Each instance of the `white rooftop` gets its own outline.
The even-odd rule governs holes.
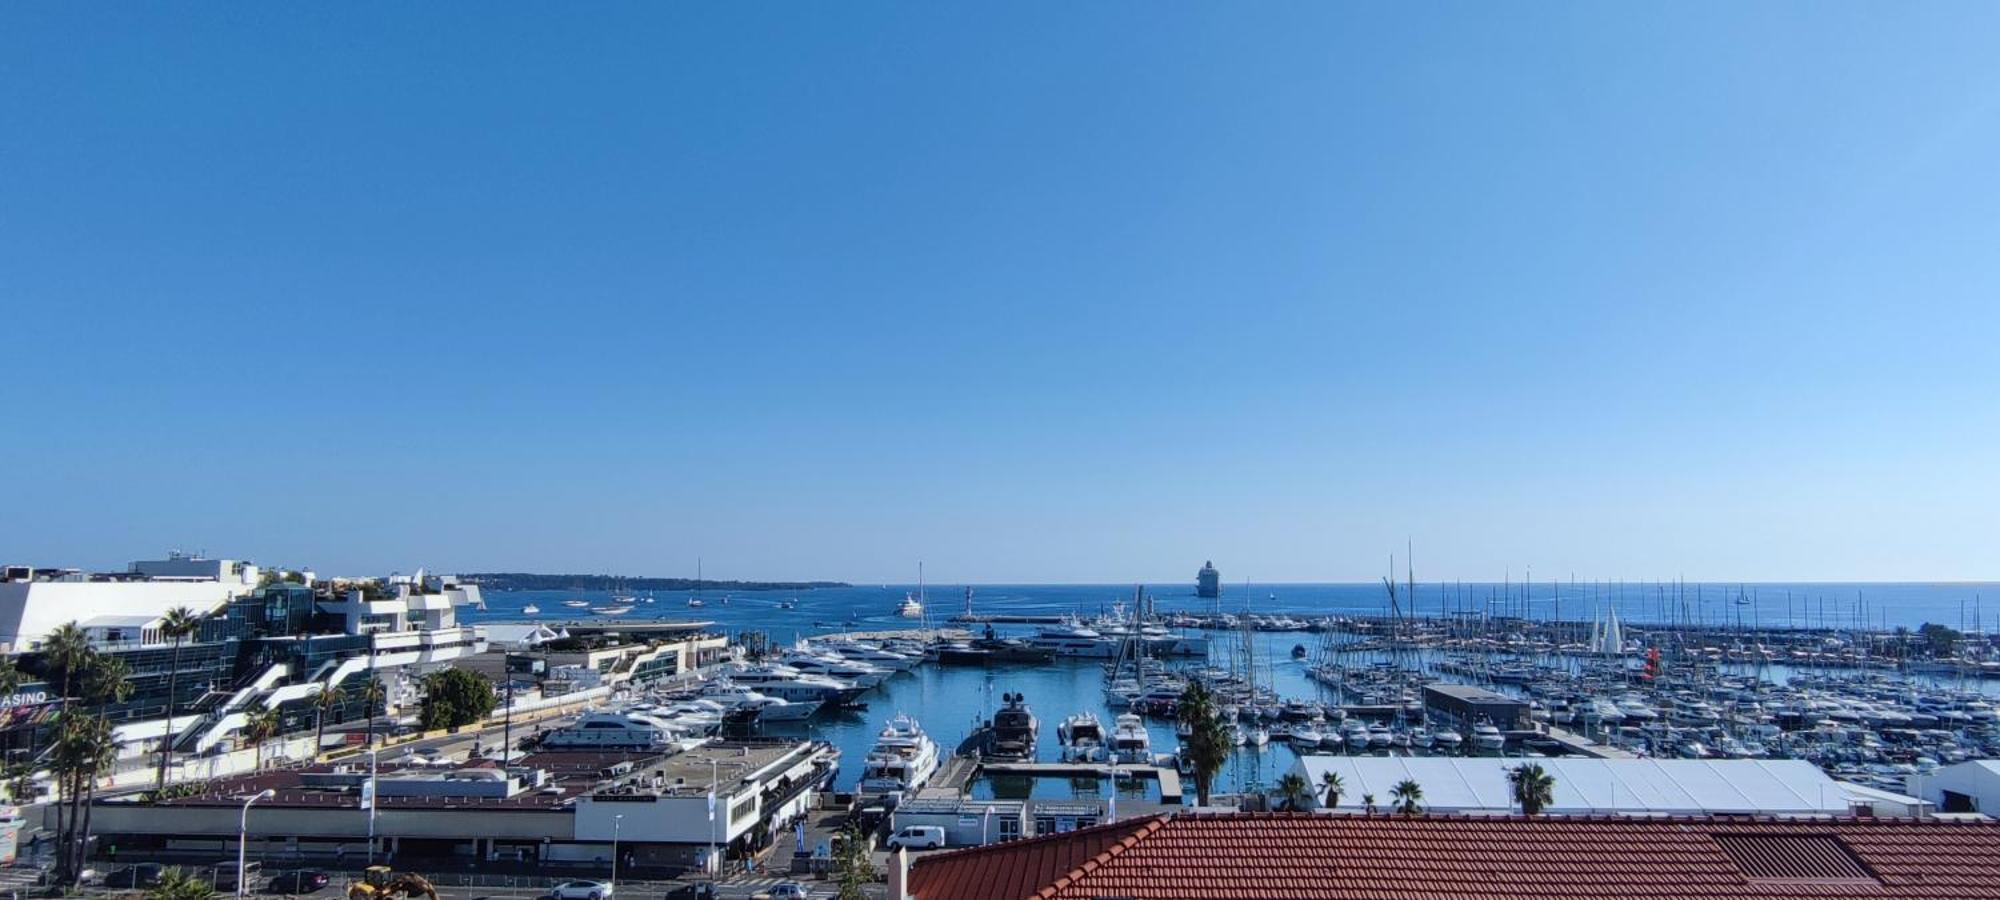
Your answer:
[[[159,620],[162,617],[155,615],[99,615],[83,620],[77,624],[82,629],[102,628],[142,628]]]
[[[1558,814],[1706,815],[1710,814],[1837,815],[1849,813],[1848,794],[1816,766],[1803,760],[1688,760],[1549,758],[1536,759],[1359,757],[1312,755],[1302,757],[1295,767],[1318,792],[1324,772],[1337,772],[1343,781],[1339,809],[1361,811],[1364,795],[1373,794],[1379,807],[1389,806],[1391,787],[1408,778],[1422,787],[1424,807],[1435,811],[1503,814],[1513,810],[1508,770],[1528,762],[1539,764],[1554,780],[1553,803],[1543,811]]]

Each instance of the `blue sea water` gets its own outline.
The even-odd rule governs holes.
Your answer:
[[[1594,610],[1615,604],[1622,618],[1632,622],[1699,621],[1715,624],[1806,625],[1915,627],[1927,621],[1970,627],[1987,594],[2000,601],[1994,584],[1767,584],[1736,586],[1610,585],[1418,584],[1414,600],[1418,616],[1490,610],[1495,615],[1526,612],[1538,618],[1591,619]],[[947,752],[998,706],[1002,693],[1021,692],[1041,719],[1040,759],[1057,757],[1056,726],[1064,716],[1088,708],[1109,725],[1115,715],[1102,700],[1102,668],[1098,661],[1058,660],[1046,665],[984,668],[927,666],[895,677],[865,697],[867,710],[830,712],[778,733],[827,740],[842,750],[844,763],[836,785],[848,789],[859,777],[859,761],[888,717],[904,711],[918,718]],[[895,616],[896,605],[914,585],[874,585],[792,592],[703,591],[705,607],[689,608],[687,592],[658,592],[621,619],[697,620],[730,635],[759,630],[781,644],[814,634],[913,627],[914,622]],[[1135,586],[1079,585],[975,586],[972,603],[976,612],[1021,615],[1095,614],[1132,598]],[[1251,585],[1249,608],[1256,613],[1311,616],[1386,613],[1388,595],[1380,584]],[[1315,697],[1319,691],[1289,652],[1294,645],[1315,646],[1317,637],[1300,633],[1263,633],[1254,637],[1259,668],[1284,696]],[[518,621],[529,602],[541,608],[535,619],[558,623],[584,612],[560,605],[567,598],[606,602],[606,592],[487,592],[487,610],[469,614],[472,621]],[[1239,751],[1220,776],[1218,789],[1269,786],[1295,758],[1288,746]],[[974,794],[1101,800],[1111,786],[1089,781],[1043,780],[976,784]],[[1237,584],[1218,601],[1197,599],[1187,587],[1149,592],[1163,611],[1242,611],[1246,591]],[[963,587],[933,587],[928,592],[929,612],[938,623],[964,610]],[[1150,724],[1156,752],[1172,751],[1177,743],[1169,725]],[[1149,781],[1121,784],[1121,796],[1156,793]],[[1001,626],[1002,633],[1030,633],[1034,626]],[[1735,604],[1739,592],[1754,602]]]

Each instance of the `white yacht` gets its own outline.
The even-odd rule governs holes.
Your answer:
[[[1110,745],[1111,760],[1118,763],[1150,765],[1153,761],[1150,749],[1150,736],[1141,717],[1135,714],[1127,713],[1118,716],[1115,720]]]
[[[920,600],[913,594],[906,594],[897,608],[896,613],[899,617],[914,619],[923,617],[924,608]]]
[[[790,701],[733,684],[727,681],[718,681],[705,686],[700,696],[714,700],[733,710],[754,710],[758,720],[767,722],[804,720],[817,712],[822,704],[816,700]]]
[[[651,751],[667,747],[677,736],[674,728],[661,718],[641,713],[591,712],[584,715],[568,726],[547,733],[540,739],[541,747],[552,750],[611,750]]]
[[[522,613],[525,615],[535,615],[540,613],[540,608],[536,605],[531,603],[522,608]]]
[[[823,641],[812,645],[816,649],[834,654],[846,659],[865,663],[893,671],[906,671],[921,663],[921,656],[900,653],[867,643],[855,641]]]
[[[906,715],[899,714],[879,733],[877,742],[865,756],[858,791],[862,796],[875,796],[913,793],[925,784],[939,766],[938,747],[915,720]]]
[[[585,608],[590,605],[588,601],[579,599],[563,601],[564,606],[572,608]]]
[[[1051,651],[1058,657],[1113,659],[1118,656],[1121,642],[1084,625],[1073,617],[1067,617],[1059,624],[1041,629],[1029,642],[1033,648]]]
[[[737,684],[749,687],[761,693],[792,701],[812,700],[831,705],[838,705],[858,695],[863,690],[851,683],[819,675],[805,673],[787,665],[759,665],[726,673],[726,677]]]
[[[801,651],[795,651],[782,656],[781,663],[803,673],[822,676],[848,682],[864,689],[873,688],[887,679],[889,672],[866,663],[830,656],[824,656]]]
[[[1432,734],[1432,744],[1439,751],[1447,754],[1456,752],[1463,744],[1463,737],[1457,731],[1442,729]]]
[[[1499,752],[1504,746],[1505,738],[1498,728],[1489,722],[1482,721],[1474,726],[1472,742],[1475,749],[1484,752]]]
[[[1062,761],[1072,763],[1089,763],[1102,762],[1105,758],[1105,733],[1101,722],[1095,714],[1087,711],[1068,716],[1058,727],[1058,735],[1062,748]]]

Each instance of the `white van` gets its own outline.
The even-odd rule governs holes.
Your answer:
[[[905,826],[887,839],[888,848],[929,849],[943,847],[946,843],[944,828],[937,826]]]

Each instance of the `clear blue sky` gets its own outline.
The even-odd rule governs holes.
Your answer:
[[[345,572],[431,568],[690,573],[699,554],[711,576],[910,580],[920,558],[936,581],[1184,581],[1209,557],[1234,581],[1369,580],[1411,539],[1422,578],[1549,574],[1726,579],[1973,579],[2000,575],[2000,7],[1989,3],[1429,4],[8,4],[0,8],[1,558],[103,567],[177,546]]]

